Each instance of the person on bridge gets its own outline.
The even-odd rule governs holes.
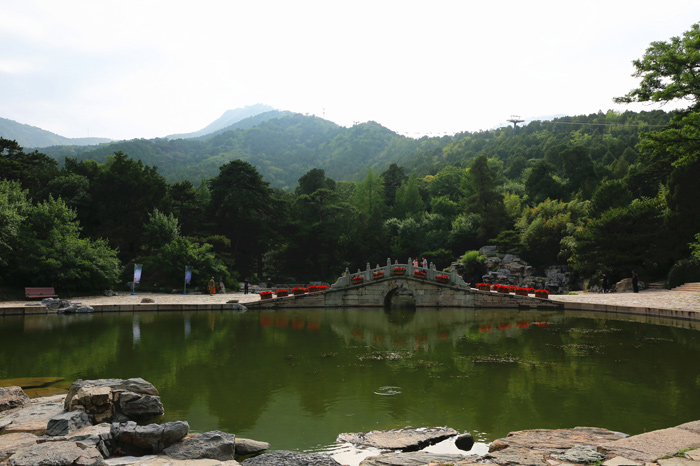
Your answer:
[[[413,266],[417,268],[418,266],[419,268],[419,263],[417,258],[416,257],[413,261]]]
[[[428,263],[427,259],[423,256],[422,261],[422,267],[425,269],[429,268],[428,267]]]

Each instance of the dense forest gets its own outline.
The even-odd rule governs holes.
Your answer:
[[[643,281],[666,279],[673,285],[698,273],[700,254],[700,146],[700,82],[690,70],[697,69],[700,32],[696,24],[684,36],[651,44],[643,58],[634,62],[641,85],[616,100],[623,102],[670,102],[685,98],[691,105],[679,111],[607,112],[438,138],[408,139],[372,122],[344,128],[320,118],[283,113],[197,139],[134,140],[88,148],[56,147],[42,153],[26,151],[13,140],[0,139],[0,277],[8,286],[53,285],[64,291],[97,290],[128,281],[134,263],[144,264],[143,286],[167,289],[181,287],[185,265],[194,267],[196,284],[202,285],[211,276],[222,277],[230,288],[244,278],[279,282],[330,281],[348,267],[352,270],[394,258],[425,256],[442,268],[460,259],[477,273],[483,258],[473,251],[488,243],[499,246],[499,251],[516,253],[537,267],[566,263],[583,284],[607,272],[616,281],[636,269]]]

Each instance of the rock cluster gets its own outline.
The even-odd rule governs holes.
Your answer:
[[[138,423],[164,412],[157,389],[151,383],[139,378],[120,379],[76,380],[70,388],[68,394],[30,400],[19,387],[7,387],[0,389],[0,465],[23,466],[36,465],[59,466],[80,466],[170,464],[176,461],[185,461],[188,466],[237,465],[236,458],[259,454],[270,448],[269,443],[238,438],[234,435],[216,431],[199,434],[189,434],[189,424],[183,421],[143,425]]]
[[[548,267],[544,270],[544,275],[537,274],[535,269],[517,255],[509,254],[497,254],[495,247],[485,247],[480,250],[480,254],[489,256],[484,262],[487,272],[482,278],[485,283],[517,286],[538,289],[546,289],[553,293],[567,293],[570,289],[570,271],[566,265],[556,265]]]
[[[79,303],[73,303],[67,300],[55,298],[44,298],[41,303],[49,309],[55,309],[59,313],[71,314],[74,313],[93,313],[95,309],[90,306]]]

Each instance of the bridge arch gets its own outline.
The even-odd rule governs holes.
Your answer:
[[[388,291],[385,295],[383,301],[383,306],[385,310],[390,310],[396,308],[416,308],[416,300],[414,292],[411,288],[405,286],[397,280],[397,286],[388,289]]]
[[[427,307],[503,308],[563,308],[562,304],[548,299],[536,298],[476,290],[465,283],[460,275],[454,271],[438,271],[432,263],[428,269],[412,266],[410,259],[407,264],[392,263],[388,258],[386,266],[371,268],[369,263],[364,271],[359,270],[355,273],[351,273],[347,270],[328,290],[302,295],[282,297],[261,301],[255,304],[245,303],[251,307],[273,308],[316,307],[330,308],[337,307],[382,307],[386,309],[397,295],[404,293],[413,297],[416,308]]]

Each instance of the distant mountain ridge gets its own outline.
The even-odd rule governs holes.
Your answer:
[[[220,117],[202,129],[194,132],[168,135],[165,139],[188,139],[201,137],[224,130],[233,125],[243,120],[268,112],[277,111],[272,106],[261,104],[256,104],[241,108],[228,110]]]
[[[25,148],[41,148],[53,146],[63,146],[67,145],[80,146],[96,145],[112,141],[111,139],[105,138],[90,137],[86,138],[68,138],[30,125],[24,124],[8,119],[0,118],[0,137],[7,139],[14,140],[21,146]]]

